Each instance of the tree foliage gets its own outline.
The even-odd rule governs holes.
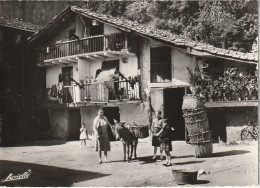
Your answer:
[[[145,24],[151,25],[151,21],[155,28],[167,30],[178,35],[182,35],[183,37],[197,41],[208,43],[217,46],[224,43],[226,48],[243,51],[250,51],[253,43],[257,36],[258,28],[258,24],[257,1],[244,0],[240,1],[226,0],[228,1],[122,1],[94,2],[89,6],[93,9],[114,16],[120,16]]]

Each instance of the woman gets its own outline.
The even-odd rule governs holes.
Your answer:
[[[93,124],[93,128],[94,134],[96,137],[96,151],[100,152],[99,153],[99,164],[103,163],[102,162],[102,151],[104,152],[105,162],[108,163],[110,162],[107,159],[107,151],[110,151],[110,141],[108,136],[108,132],[107,130],[110,125],[110,124],[107,119],[104,115],[104,111],[101,109],[99,109],[98,112],[98,116],[94,119]]]
[[[162,129],[162,124],[163,122],[161,116],[161,111],[156,111],[154,120],[153,121],[151,126],[152,140],[152,146],[154,146],[154,155],[152,159],[154,160],[156,159],[157,147],[160,147],[159,137],[155,135]],[[161,149],[160,152],[160,159],[163,160],[162,151]]]

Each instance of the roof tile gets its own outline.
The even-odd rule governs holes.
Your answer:
[[[42,26],[25,21],[21,20],[17,19],[19,18],[14,18],[2,16],[0,18],[0,25],[14,28],[23,30],[32,32],[36,32],[40,30],[42,27]]]
[[[91,16],[102,21],[111,23],[115,25],[116,26],[124,27],[128,29],[132,30],[144,35],[151,36],[155,37],[162,40],[171,42],[172,44],[179,45],[188,46],[194,48],[194,49],[203,51],[207,52],[224,56],[239,58],[243,59],[248,59],[252,60],[254,58],[255,60],[258,59],[257,55],[255,54],[249,56],[248,54],[244,53],[239,53],[239,55],[236,51],[228,50],[220,48],[215,48],[214,46],[193,41],[181,38],[181,37],[174,35],[171,33],[167,31],[156,29],[148,28],[144,25],[140,24],[136,21],[135,22],[125,19],[112,17],[112,16],[99,13],[98,14],[88,9],[81,8],[75,7],[71,7],[71,10],[80,14],[83,13],[84,16]]]

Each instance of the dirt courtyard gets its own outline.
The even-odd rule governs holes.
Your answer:
[[[98,164],[98,154],[94,150],[94,139],[87,141],[87,148],[80,148],[80,141],[40,141],[13,147],[0,147],[0,175],[1,181],[0,186],[50,186],[54,187],[61,186],[77,186],[81,187],[96,186],[129,186],[165,186],[169,187],[180,186],[173,180],[172,169],[183,169],[198,170],[205,172],[198,176],[197,184],[184,186],[205,186],[254,186],[258,185],[258,142],[254,141],[228,145],[221,143],[213,145],[213,156],[206,158],[194,158],[194,148],[183,141],[173,141],[172,161],[176,166],[166,167],[163,166],[164,161],[160,161],[158,156],[157,161],[151,160],[153,152],[150,139],[145,139],[140,139],[137,150],[138,159],[127,163],[122,162],[123,156],[122,145],[119,141],[111,142],[111,152],[109,152],[109,159],[112,163],[106,163]],[[22,174],[30,168],[31,174],[28,179],[7,182],[3,182],[11,173],[14,175]]]

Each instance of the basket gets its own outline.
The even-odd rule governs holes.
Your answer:
[[[188,94],[189,95],[184,95],[183,100],[182,110],[189,109],[195,109],[200,108],[204,106],[204,102],[197,96],[196,95]]]
[[[172,170],[173,176],[177,184],[181,185],[186,184],[194,184],[198,181],[197,180],[198,171],[194,171],[178,170]]]
[[[197,108],[199,109],[195,109],[183,110],[184,114],[185,122],[186,129],[188,134],[188,143],[193,144],[198,144],[207,143],[211,142],[211,133],[209,129],[209,125],[207,117],[207,113],[205,108]]]
[[[140,138],[145,138],[149,136],[149,129],[148,125],[142,125],[138,126],[131,126],[131,128],[134,133],[135,137]]]
[[[212,142],[207,142],[209,143],[206,143],[195,145],[195,156],[196,158],[205,157],[210,157],[213,151],[213,147]]]

